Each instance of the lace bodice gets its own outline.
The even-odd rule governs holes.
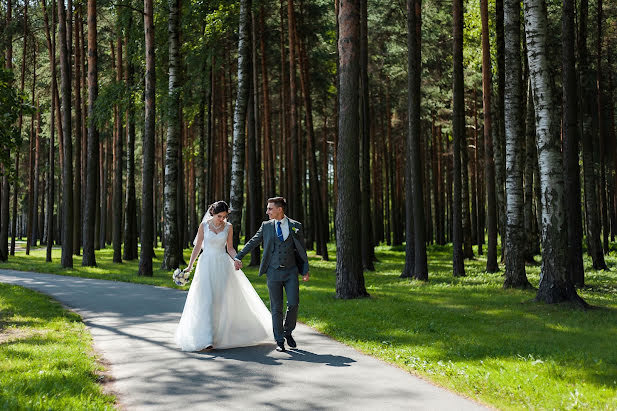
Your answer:
[[[204,238],[202,246],[204,252],[213,253],[226,253],[225,245],[227,240],[228,232],[231,223],[227,222],[226,221],[224,229],[221,232],[217,233],[213,231],[208,223],[202,223],[204,226]]]

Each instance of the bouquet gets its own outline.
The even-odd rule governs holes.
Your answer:
[[[172,278],[173,282],[177,285],[182,286],[186,285],[189,281],[190,271],[180,270],[180,268],[177,268],[174,272],[172,276]]]

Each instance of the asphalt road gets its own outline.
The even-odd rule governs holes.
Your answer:
[[[400,369],[370,357],[300,324],[294,333],[299,348],[282,353],[276,352],[273,344],[200,353],[184,353],[176,348],[172,338],[186,298],[186,291],[137,284],[6,270],[0,270],[0,282],[24,286],[47,294],[80,314],[92,334],[95,348],[109,364],[110,373],[114,378],[112,388],[118,395],[121,408],[132,410],[223,409],[227,410],[246,409],[311,410],[329,409],[362,410],[412,409],[433,410],[460,410],[483,409],[481,405],[437,387]]]

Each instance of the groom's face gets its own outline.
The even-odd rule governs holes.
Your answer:
[[[283,218],[284,213],[282,207],[278,207],[273,203],[269,203],[267,204],[266,213],[268,215],[270,219],[275,219],[279,220]]]

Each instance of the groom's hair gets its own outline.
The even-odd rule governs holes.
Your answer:
[[[269,198],[267,201],[267,203],[272,203],[277,207],[282,207],[285,212],[287,208],[287,203],[284,197],[272,197],[274,198]]]

